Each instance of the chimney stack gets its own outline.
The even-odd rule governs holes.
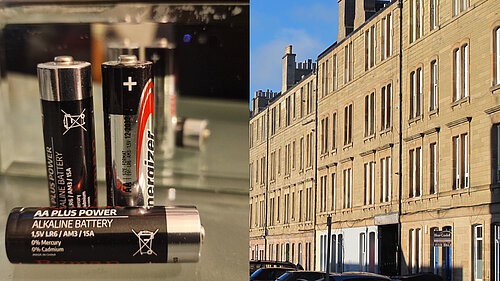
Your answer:
[[[295,61],[296,55],[292,53],[292,45],[288,45],[285,50],[285,54],[282,59],[282,91],[283,93],[287,91],[290,87],[294,85],[295,81],[295,77],[296,63]]]
[[[311,69],[312,65],[312,59],[308,59],[307,64],[308,62],[307,66],[308,65],[307,69]]]

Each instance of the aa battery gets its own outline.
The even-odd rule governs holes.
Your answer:
[[[176,83],[175,50],[174,46],[165,39],[160,39],[154,45],[145,48],[146,59],[153,62],[153,68],[155,104],[155,114],[154,118],[155,130],[155,137],[156,151],[162,154],[168,159],[173,157],[175,144],[175,125],[177,121],[176,112],[177,84]]]
[[[208,121],[204,119],[188,118],[179,118],[177,121],[175,130],[176,138],[176,146],[181,147],[188,147],[198,149],[202,151],[206,150],[206,142],[209,137],[211,133],[208,127]]]
[[[91,66],[88,62],[74,61],[71,56],[58,56],[51,62],[38,64],[39,89],[41,97],[41,103],[46,165],[48,179],[50,206],[61,208],[84,208],[97,205],[97,193],[95,147]]]
[[[153,124],[154,104],[151,62],[139,62],[136,56],[126,55],[120,55],[119,60],[102,63],[103,102],[104,112],[106,171],[107,195],[107,206],[143,206],[152,207],[154,203],[154,137]]]
[[[5,241],[7,256],[11,263],[35,263],[39,264],[60,263],[140,263],[195,262],[199,259],[204,232],[198,212],[195,207],[164,207],[158,206],[151,208],[134,207],[118,208],[63,209],[45,208],[16,208],[11,211],[7,223]]]

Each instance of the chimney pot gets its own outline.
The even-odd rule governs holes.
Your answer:
[[[298,62],[298,69],[302,69],[302,62]]]
[[[312,64],[312,59],[308,59],[308,69],[313,69],[311,68]]]
[[[292,54],[292,45],[288,45],[286,48],[286,54]]]

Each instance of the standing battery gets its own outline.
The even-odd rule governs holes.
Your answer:
[[[74,61],[71,56],[57,56],[53,62],[40,63],[37,68],[41,100],[42,118],[45,149],[46,166],[48,179],[50,206],[61,208],[85,208],[97,205],[97,193],[93,105],[91,70],[91,65],[87,62]]]
[[[154,203],[154,137],[153,124],[154,104],[151,62],[139,62],[136,56],[130,55],[121,55],[118,61],[103,62],[102,68],[103,103],[104,111],[107,200],[108,206],[143,206],[152,207]]]
[[[9,261],[13,263],[36,263],[40,264],[57,263],[153,263],[176,262],[195,262],[199,259],[202,241],[204,237],[204,229],[201,224],[199,214],[195,207],[185,206],[165,207],[157,206],[152,208],[136,207],[77,209],[66,210],[49,208],[14,208],[8,217],[5,234],[5,247]]]
[[[153,62],[154,92],[155,98],[155,114],[154,118],[155,130],[155,137],[156,151],[163,155],[165,158],[169,159],[173,157],[175,144],[175,124],[177,123],[176,110],[176,100],[177,94],[175,56],[175,46],[164,38],[159,40],[153,45],[145,48],[146,59]]]

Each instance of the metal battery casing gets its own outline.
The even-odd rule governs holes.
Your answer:
[[[195,262],[199,260],[204,233],[199,214],[195,207],[187,206],[178,206],[168,207],[158,206],[151,208],[137,207],[78,209],[70,209],[66,210],[50,208],[16,208],[12,210],[7,220],[5,242],[7,257],[11,263],[36,263],[40,264],[61,263],[154,263],[177,262]]]
[[[176,110],[177,86],[176,80],[175,47],[164,39],[157,41],[154,45],[145,48],[146,59],[153,62],[154,92],[155,92],[155,115],[154,119],[155,127],[155,137],[156,151],[168,159],[172,158],[174,154],[175,142],[175,125],[177,121]]]
[[[97,205],[97,188],[93,107],[91,68],[90,63],[74,61],[71,56],[58,56],[51,62],[38,64],[37,70],[38,74],[41,103],[45,152],[49,191],[50,206],[61,208],[85,208]]]
[[[102,63],[103,102],[104,114],[106,166],[107,200],[108,206],[141,206],[152,207],[154,203],[154,130],[153,121],[154,109],[153,84],[152,77],[151,62],[139,62],[135,56],[121,55],[120,60]]]

